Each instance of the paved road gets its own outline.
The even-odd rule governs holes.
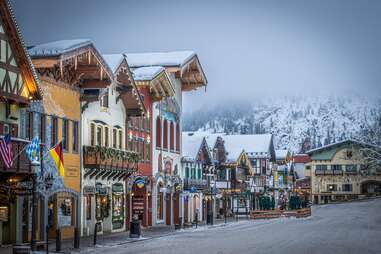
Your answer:
[[[285,218],[273,220],[251,221],[243,221],[213,228],[183,231],[169,236],[111,247],[102,247],[87,250],[83,252],[92,252],[105,254],[110,253],[116,254],[123,253],[142,253],[189,254],[232,254],[240,253],[244,254],[251,253],[290,253],[294,254],[303,253],[313,254],[318,253],[326,253],[344,254],[357,253],[361,254],[370,253],[381,253],[381,199],[374,200],[313,207],[313,217],[301,219]]]

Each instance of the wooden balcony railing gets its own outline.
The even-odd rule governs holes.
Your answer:
[[[11,140],[12,144],[12,148],[13,156],[14,159],[12,167],[8,168],[7,169],[4,163],[4,162],[1,157],[0,160],[0,173],[20,173],[24,174],[33,173],[30,161],[27,156],[25,147],[31,142],[29,141],[17,138],[12,138]]]
[[[135,152],[125,150],[121,150],[107,147],[99,146],[83,146],[84,154],[83,159],[84,157],[84,166],[87,168],[113,169],[120,169],[137,170],[137,164],[139,160],[139,155]]]

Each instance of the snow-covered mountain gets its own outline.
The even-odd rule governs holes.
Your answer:
[[[222,105],[200,110],[192,113],[185,114],[184,131],[195,131],[199,130],[211,132],[222,132],[236,134],[270,133],[274,134],[277,148],[288,148],[295,152],[300,152],[344,139],[349,138],[354,138],[369,141],[376,143],[381,142],[373,137],[375,133],[374,128],[381,128],[381,102],[379,98],[362,97],[361,96],[327,96],[311,97],[301,96],[263,99],[253,103],[224,101]]]

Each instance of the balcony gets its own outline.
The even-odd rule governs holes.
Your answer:
[[[99,146],[83,146],[84,153],[83,157],[84,162],[84,166],[87,170],[84,177],[89,176],[90,178],[95,177],[97,178],[101,176],[108,179],[112,176],[121,178],[122,177],[137,171],[137,164],[139,160],[139,155],[135,152]]]
[[[186,190],[190,190],[193,186],[198,190],[207,190],[208,186],[207,180],[205,179],[184,179],[184,189]]]
[[[8,173],[15,174],[13,173],[28,174],[33,173],[32,170],[31,164],[26,154],[26,152],[25,147],[30,143],[29,141],[17,138],[11,138],[12,146],[13,157],[18,156],[16,159],[14,159],[12,167],[8,168],[7,169],[2,159],[0,159],[0,173]]]

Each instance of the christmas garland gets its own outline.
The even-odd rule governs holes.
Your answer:
[[[137,163],[140,159],[140,155],[137,153],[132,151],[128,151],[111,148],[97,145],[98,146],[84,146],[84,153],[88,153],[93,155],[98,154],[99,154],[101,159],[103,160],[108,159],[122,160],[126,160],[131,163]]]

